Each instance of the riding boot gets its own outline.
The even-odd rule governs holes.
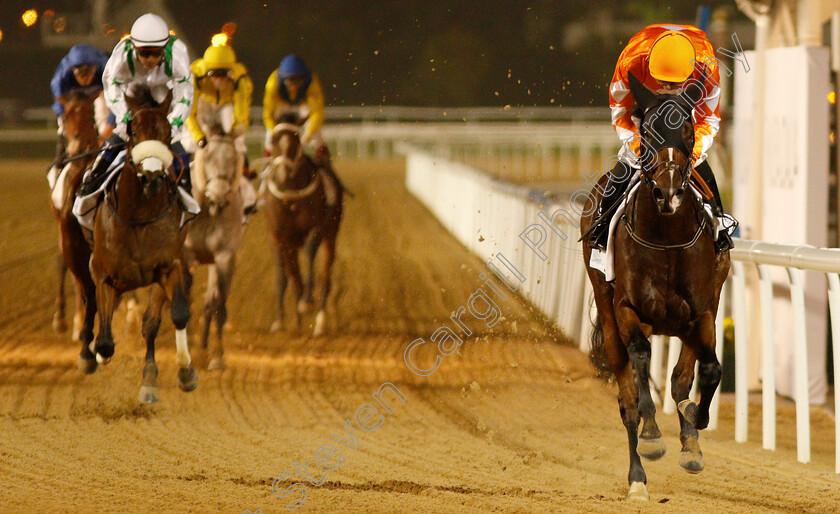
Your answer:
[[[609,228],[611,219],[611,215],[605,216],[625,192],[632,176],[632,168],[623,162],[619,161],[613,169],[608,174],[608,180],[604,188],[604,193],[600,202],[595,226],[590,234],[587,243],[590,248],[596,248],[602,251],[606,250]]]
[[[703,161],[694,168],[712,192],[713,196],[708,202],[714,215],[719,218],[723,218],[724,214],[722,203],[718,187],[712,170],[707,161]],[[733,247],[733,241],[727,229],[720,229],[715,242],[715,251],[718,253],[729,250]]]
[[[60,173],[64,166],[64,160],[66,157],[66,140],[63,134],[59,134],[56,146],[56,155],[47,172],[47,179],[49,183],[50,189],[54,189]]]
[[[107,171],[120,152],[125,142],[118,135],[114,134],[103,144],[97,157],[90,169],[85,175],[83,180],[77,190],[76,196],[80,197],[89,195],[99,189],[107,177]]]
[[[192,190],[190,171],[190,156],[184,149],[180,142],[181,141],[176,141],[170,145],[170,149],[174,155],[172,166],[172,170],[176,178],[180,177],[178,185],[191,195],[191,188]]]
[[[337,176],[332,166],[330,152],[325,144],[317,150],[315,158],[316,164],[325,171],[328,179],[325,185],[328,206],[334,206],[338,201],[338,193],[345,190],[345,188],[340,180]]]

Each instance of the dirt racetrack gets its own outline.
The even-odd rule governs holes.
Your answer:
[[[813,463],[796,464],[792,405],[780,404],[778,452],[760,450],[760,407],[751,405],[750,443],[733,442],[733,398],[723,396],[721,428],[700,434],[707,467],[701,475],[688,475],[678,467],[677,416],[658,414],[669,451],[661,461],[645,462],[651,501],[646,506],[626,502],[627,447],[615,399],[615,386],[598,381],[580,351],[558,342],[556,334],[516,297],[498,304],[505,317],[490,331],[475,330],[458,353],[445,357],[438,371],[424,378],[409,371],[402,359],[406,346],[417,337],[427,338],[480,286],[483,263],[459,245],[403,187],[403,163],[339,162],[337,167],[357,198],[348,200],[335,275],[332,321],[328,338],[309,338],[310,315],[303,330],[268,334],[274,302],[272,253],[261,212],[248,226],[229,305],[231,328],[227,334],[227,371],[201,370],[198,390],[184,394],[175,385],[174,332],[167,318],[158,337],[161,403],[145,407],[136,400],[145,348],[137,330],[130,330],[121,307],[115,328],[117,344],[114,360],[88,377],[77,371],[78,344],[51,330],[55,285],[56,226],[47,207],[46,160],[3,161],[0,169],[0,512],[284,512],[299,494],[278,498],[271,490],[277,476],[277,492],[305,479],[296,472],[295,461],[320,480],[314,461],[317,448],[331,441],[341,454],[341,467],[324,475],[321,486],[310,485],[300,512],[777,512],[837,512],[840,508],[840,477],[833,474],[833,420],[821,409],[812,409]],[[383,396],[394,409],[374,431],[360,430],[355,412],[387,381],[406,395],[404,404],[387,392]],[[190,334],[195,334],[204,274],[199,272]],[[357,439],[354,450],[329,436]],[[339,457],[321,458],[335,468]]]

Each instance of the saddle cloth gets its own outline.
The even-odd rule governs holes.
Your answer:
[[[616,229],[628,203],[637,192],[640,183],[638,172],[630,181],[628,194],[621,200],[619,205],[614,212],[610,221],[608,239],[605,252],[593,248],[590,256],[589,267],[602,272],[607,282],[615,281],[614,264],[615,253],[614,248],[614,240]],[[714,236],[716,242],[720,231],[725,230],[731,235],[737,225],[733,217],[726,214],[719,218],[714,215],[710,205],[703,201],[703,197],[699,190],[692,184],[689,189],[703,205],[705,214],[711,225],[717,227]]]
[[[122,167],[126,159],[126,150],[122,150],[117,156],[106,172],[106,178],[97,190],[88,195],[80,197],[76,197],[72,211],[82,226],[93,231],[93,225],[96,208],[102,200],[105,190],[118,174],[116,171]],[[188,193],[183,188],[178,186],[179,202],[183,210],[180,224],[181,228],[188,221],[200,212],[200,207],[196,200]],[[91,170],[90,169],[85,172],[85,179]]]

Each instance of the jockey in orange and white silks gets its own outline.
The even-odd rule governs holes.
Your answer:
[[[194,89],[192,108],[186,124],[189,131],[182,138],[183,145],[188,152],[193,153],[207,144],[205,129],[217,123],[227,133],[237,133],[234,143],[237,155],[237,166],[241,173],[240,188],[245,212],[250,213],[255,210],[257,198],[253,186],[245,177],[253,177],[248,168],[247,149],[245,143],[245,131],[250,123],[250,109],[252,101],[253,85],[245,65],[237,61],[235,51],[228,45],[217,46],[213,45],[207,48],[202,58],[195,60],[191,65]]]
[[[266,130],[264,155],[268,156],[273,130],[283,115],[294,114],[297,119],[306,119],[300,141],[305,147],[314,151],[315,161],[327,174],[330,180],[326,182],[328,204],[334,204],[337,198],[337,189],[344,188],[332,167],[330,154],[320,130],[325,120],[325,103],[323,89],[317,74],[313,73],[299,56],[292,54],[282,60],[277,70],[271,73],[266,83],[263,104],[263,119]]]
[[[667,94],[679,94],[682,83],[691,78],[699,80],[704,71],[706,92],[702,107],[695,108],[695,144],[692,155],[696,165],[704,161],[715,136],[720,129],[720,76],[714,53],[714,49],[703,31],[692,26],[659,24],[646,27],[632,37],[620,55],[610,85],[609,94],[612,124],[623,144],[618,157],[635,166],[639,141],[632,136],[638,131],[639,120],[632,117],[635,100],[629,90],[629,73],[633,73],[647,88],[656,93]],[[665,47],[652,53],[655,44]]]
[[[633,116],[636,102],[629,88],[629,77],[631,73],[646,87],[654,93],[680,95],[688,81],[701,81],[704,85],[704,96],[694,108],[694,146],[691,157],[694,161],[695,171],[710,189],[712,196],[708,201],[714,213],[719,217],[724,216],[719,193],[713,172],[706,161],[707,153],[720,127],[720,76],[714,49],[702,30],[688,25],[658,24],[645,27],[631,38],[619,56],[609,89],[609,96],[612,124],[622,144],[616,166],[610,171],[599,208],[599,220],[587,241],[591,247],[603,250],[606,245],[609,216],[601,216],[609,211],[622,195],[639,165],[640,141],[638,134],[640,119]],[[732,246],[728,231],[720,231],[715,250],[722,251]]]
[[[131,116],[124,96],[135,86],[147,86],[155,100],[161,103],[171,90],[172,96],[168,118],[171,125],[171,148],[176,157],[173,164],[174,172],[183,176],[182,185],[189,191],[188,155],[180,144],[181,130],[189,115],[193,97],[193,85],[191,80],[190,61],[186,47],[183,42],[170,35],[168,26],[162,18],[150,13],[139,17],[132,26],[130,36],[121,40],[114,48],[103,73],[104,96],[116,119],[114,133],[105,144],[102,152],[91,170],[86,176],[79,193],[83,195],[90,192],[116,157],[117,152],[105,149],[123,144],[128,137],[126,124]]]

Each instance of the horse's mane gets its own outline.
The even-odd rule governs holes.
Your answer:
[[[686,123],[693,128],[692,107],[679,95],[661,94],[655,96],[652,102],[642,114],[637,106],[637,112],[642,121],[644,132],[654,132],[663,138],[653,137],[649,139],[654,149],[669,147],[677,148],[687,155],[693,150],[688,146],[693,144],[693,130],[690,131],[690,140],[687,142],[682,128]],[[674,128],[673,123],[676,116],[680,118],[679,128]]]
[[[155,100],[151,92],[150,88],[144,85],[135,84],[131,84],[126,92],[126,96],[130,97],[140,105],[147,107],[152,107],[152,108],[160,106],[160,103]]]

